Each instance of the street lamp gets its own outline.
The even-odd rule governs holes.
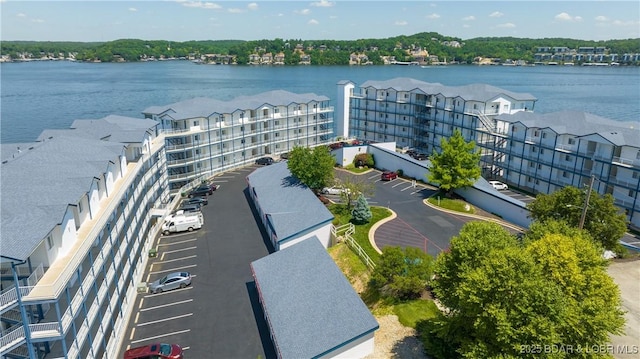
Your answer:
[[[586,195],[585,202],[583,206],[581,217],[579,223],[578,228],[582,230],[584,226],[585,221],[588,207],[591,193],[593,188],[593,184],[595,179],[595,177],[593,174],[590,179],[589,188]]]

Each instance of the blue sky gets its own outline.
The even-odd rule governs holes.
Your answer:
[[[382,38],[426,32],[434,32],[463,39],[506,36],[533,38],[557,37],[592,40],[640,38],[640,1],[390,1],[254,1],[193,1],[189,0],[141,1],[22,1],[0,0],[1,24],[0,40],[67,41],[107,41],[125,38],[178,41],[197,40],[223,40],[228,39],[253,40],[277,38],[311,40],[323,39],[348,40],[367,38]]]

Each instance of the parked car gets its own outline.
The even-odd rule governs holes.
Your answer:
[[[194,197],[183,200],[182,204],[185,205],[189,205],[194,204],[202,206],[207,205],[208,205],[208,200],[206,196],[204,197],[196,196],[198,197]]]
[[[381,174],[381,180],[384,181],[390,181],[396,179],[398,176],[396,172],[388,171],[386,171]]]
[[[262,158],[258,158],[255,162],[255,164],[262,165],[269,165],[273,164],[274,161],[273,158],[269,157],[260,157]]]
[[[344,192],[349,193],[350,193],[350,190],[346,188],[344,188],[340,186],[334,186],[330,187],[326,187],[321,190],[322,193],[324,194],[335,195],[339,195]]]
[[[124,359],[146,359],[150,358],[167,359],[183,359],[183,351],[181,347],[176,344],[155,343],[153,344],[132,348],[124,352]]]
[[[288,160],[289,158],[289,153],[287,152],[282,153],[280,155],[280,159],[284,160]]]
[[[209,185],[204,185],[206,186],[200,186],[191,190],[189,193],[188,197],[190,198],[197,197],[205,197],[208,195],[212,194],[213,190]]]
[[[190,204],[182,203],[182,205],[174,212],[182,211],[185,213],[187,213],[200,212],[202,208],[201,204],[194,203]]]
[[[174,289],[183,288],[191,284],[192,278],[190,272],[176,272],[169,274],[162,278],[150,283],[148,286],[150,292],[155,294]]]
[[[497,181],[493,180],[488,182],[493,186],[494,189],[499,190],[508,190],[508,185],[504,183]]]

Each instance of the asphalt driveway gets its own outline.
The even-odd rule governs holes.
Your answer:
[[[121,352],[130,347],[159,342],[175,343],[184,347],[186,358],[274,358],[275,354],[250,271],[250,263],[269,254],[272,249],[265,242],[261,228],[254,215],[254,211],[246,195],[246,176],[256,168],[252,166],[225,173],[213,179],[221,187],[209,197],[209,204],[202,209],[205,220],[203,228],[193,232],[159,237],[156,243],[158,247],[158,257],[150,260],[145,272],[145,279],[152,281],[171,271],[190,271],[194,276],[191,286],[157,295],[138,294]]]

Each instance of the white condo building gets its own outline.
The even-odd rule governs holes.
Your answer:
[[[208,98],[197,98],[163,106],[156,106],[148,108],[143,111],[146,118],[157,120],[166,135],[166,151],[170,191],[174,193],[194,181],[228,169],[252,163],[258,158],[265,156],[275,156],[290,151],[294,146],[313,147],[323,144],[328,144],[333,138],[333,107],[329,106],[329,97],[312,94],[299,94],[278,90],[251,96],[244,96],[228,101],[221,101]]]
[[[37,142],[25,144],[2,144],[0,253],[1,277],[0,308],[1,319],[0,358],[112,358],[119,347],[135,297],[136,288],[144,269],[153,231],[152,208],[168,198],[166,167],[163,138],[159,136],[156,121],[116,116],[109,116],[99,120],[77,120],[68,130],[48,130],[43,132]]]
[[[536,98],[526,93],[516,93],[483,84],[454,87],[406,78],[398,78],[385,81],[368,81],[359,86],[349,81],[339,81],[336,105],[336,135],[378,142],[395,142],[399,148],[414,148],[427,154],[440,150],[441,139],[450,137],[457,128],[465,139],[475,141],[482,153],[481,164],[484,177],[503,181],[514,187],[533,193],[551,193],[565,186],[583,187],[594,178],[594,189],[601,194],[612,194],[617,206],[624,210],[629,221],[636,227],[640,226],[640,121],[621,122],[582,112],[571,111],[543,114],[533,113]]]
[[[160,218],[168,213],[168,205],[184,185],[225,170],[251,163],[261,156],[282,154],[297,146],[314,146],[328,143],[333,138],[333,110],[326,96],[273,91],[267,93],[224,101],[201,98],[145,109],[145,119],[113,116],[97,120],[76,120],[67,130],[45,130],[33,144],[2,144],[0,254],[0,358],[95,358],[112,359],[120,347],[151,246],[159,230]]]

